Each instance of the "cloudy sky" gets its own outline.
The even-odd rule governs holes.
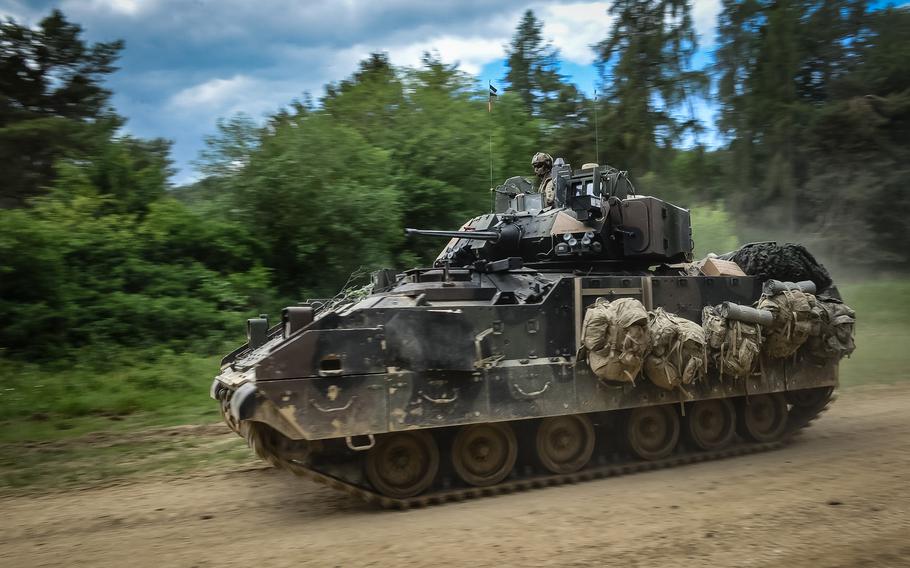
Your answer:
[[[325,83],[341,80],[353,72],[358,62],[373,51],[386,51],[396,65],[416,65],[424,51],[435,51],[447,62],[459,62],[462,69],[494,83],[502,79],[504,50],[524,10],[531,8],[544,22],[544,34],[560,51],[564,62],[563,71],[586,92],[593,91],[596,76],[591,45],[603,39],[609,24],[608,2],[485,0],[143,0],[0,0],[0,14],[34,25],[53,8],[60,8],[70,20],[81,24],[89,41],[126,40],[119,71],[109,81],[117,111],[129,118],[128,131],[140,137],[163,137],[173,140],[178,184],[195,178],[191,163],[202,147],[203,135],[213,133],[216,119],[242,111],[259,119],[308,91],[318,98]],[[694,18],[702,49],[699,60],[705,60],[714,40],[714,26],[721,0],[694,0]]]

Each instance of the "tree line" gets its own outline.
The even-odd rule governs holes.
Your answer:
[[[80,27],[55,10],[33,29],[9,19],[0,24],[0,153],[4,170],[0,199],[0,345],[10,354],[53,357],[77,347],[111,344],[209,349],[238,329],[242,316],[288,301],[332,295],[357,268],[408,267],[432,260],[439,242],[405,241],[402,227],[453,228],[489,207],[489,187],[510,175],[530,175],[529,157],[541,149],[577,165],[597,159],[630,171],[639,189],[707,213],[705,234],[729,234],[731,222],[744,237],[774,238],[754,227],[807,238],[816,251],[864,266],[907,266],[908,253],[901,240],[910,228],[910,8],[873,9],[864,1],[724,0],[712,67],[696,69],[691,61],[698,48],[689,3],[683,0],[616,0],[611,6],[612,24],[594,48],[601,81],[595,101],[560,73],[560,53],[544,39],[542,22],[529,10],[522,17],[507,48],[505,87],[488,113],[486,84],[428,53],[416,68],[394,67],[384,53],[371,54],[348,79],[327,85],[322,96],[291,101],[261,124],[243,115],[221,119],[197,163],[203,178],[190,186],[172,187],[168,141],[123,135],[124,120],[111,106],[104,79],[114,72],[123,42],[86,44]],[[720,111],[715,125],[704,124],[691,109],[700,100],[712,101]]]

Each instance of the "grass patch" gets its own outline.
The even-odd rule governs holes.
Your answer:
[[[214,422],[220,419],[217,407],[208,397],[208,388],[212,378],[218,371],[218,356],[160,351],[106,351],[88,353],[79,358],[42,364],[11,360],[0,360],[0,444],[27,441],[45,441],[75,437],[93,431],[118,431],[179,424]]]
[[[201,438],[191,438],[126,440],[109,444],[75,443],[60,445],[35,446],[19,445],[2,447],[0,451],[0,493],[18,492],[26,488],[63,489],[156,474],[172,476],[227,464],[257,463],[243,440],[232,434]]]
[[[884,280],[880,281],[852,282],[839,286],[843,299],[857,312],[856,339],[857,349],[850,359],[845,359],[841,365],[841,381],[844,386],[878,383],[891,383],[910,378],[910,280]]]
[[[207,396],[211,380],[218,372],[220,356],[155,350],[94,349],[63,360],[38,364],[12,359],[0,360],[0,470],[0,492],[18,491],[24,488],[62,488],[88,485],[156,473],[173,475],[226,463],[253,462],[253,456],[245,442],[224,427],[187,433],[169,426],[218,423],[222,420],[216,403]]]

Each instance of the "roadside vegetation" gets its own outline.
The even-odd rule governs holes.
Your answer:
[[[46,441],[78,437],[94,431],[120,431],[183,424],[211,423],[220,418],[217,407],[208,397],[208,387],[218,370],[219,357],[193,354],[129,351],[107,358],[97,358],[64,364],[10,361],[4,366],[0,391],[0,407],[3,411],[0,432],[0,444],[27,441]]]
[[[845,301],[857,311],[856,338],[857,349],[850,359],[845,359],[841,365],[841,384],[847,387],[872,383],[890,383],[910,379],[910,301],[910,279],[884,279],[848,280],[838,286]]]

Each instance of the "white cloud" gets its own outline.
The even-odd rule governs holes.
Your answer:
[[[362,43],[336,51],[330,55],[331,63],[324,67],[337,79],[339,71],[344,75],[354,70],[358,62],[374,51],[386,51],[395,65],[418,66],[424,52],[436,53],[446,63],[459,63],[460,69],[472,74],[478,73],[485,65],[505,58],[505,50],[523,13],[523,9],[500,14],[486,22],[485,31],[496,30],[497,33],[478,35],[467,30],[460,34],[447,32],[443,26],[439,26],[435,37],[413,41],[417,33],[400,34],[367,43]],[[543,23],[543,36],[559,49],[563,59],[583,65],[591,64],[595,58],[591,46],[605,37],[611,20],[607,13],[608,2],[579,2],[567,4],[543,4],[529,6]],[[302,50],[298,57],[310,55],[310,50]]]
[[[274,80],[243,75],[236,75],[229,78],[214,78],[181,90],[169,98],[165,106],[166,110],[197,122],[211,124],[217,118],[230,116],[241,112],[255,117],[275,112],[302,94],[303,90],[312,86],[304,82],[292,80]]]
[[[399,66],[419,66],[424,53],[433,53],[446,63],[458,63],[461,70],[474,74],[478,73],[484,65],[505,57],[505,47],[521,14],[521,11],[507,11],[492,15],[484,20],[481,26],[469,26],[463,29],[453,29],[441,23],[433,26],[424,25],[417,29],[396,29],[383,36],[377,36],[343,49],[334,51],[330,56],[331,63],[325,66],[325,71],[337,72],[342,70],[348,74],[356,68],[356,64],[373,52],[387,52],[392,63]],[[335,72],[332,80],[341,78]]]
[[[574,4],[560,5],[547,4],[540,7],[539,16],[544,22],[544,34],[560,51],[563,59],[582,65],[592,64],[595,55],[592,46],[605,38],[612,18],[607,13],[609,2],[583,2]]]
[[[175,94],[171,99],[170,104],[173,108],[181,110],[194,109],[201,107],[221,107],[242,97],[243,92],[248,91],[253,81],[250,77],[242,75],[236,75],[228,79],[215,78],[182,90]]]
[[[469,37],[444,36],[431,40],[394,47],[388,50],[390,58],[393,62],[399,65],[416,66],[420,64],[422,55],[426,52],[437,53],[441,60],[448,63],[458,62],[460,69],[472,74],[477,74],[485,64],[504,57],[504,49],[501,41],[496,41],[486,37]]]
[[[11,18],[22,24],[34,25],[43,17],[46,15],[43,11],[27,5],[27,3],[20,0],[5,0],[0,3],[0,15],[4,18]]]
[[[92,3],[95,8],[111,10],[113,12],[131,16],[135,16],[145,9],[148,9],[153,2],[149,0],[93,0]]]
[[[83,13],[106,14],[117,16],[121,16],[134,17],[143,13],[150,13],[159,8],[160,0],[63,0],[61,3],[61,8],[64,13],[68,15],[72,13]]]

